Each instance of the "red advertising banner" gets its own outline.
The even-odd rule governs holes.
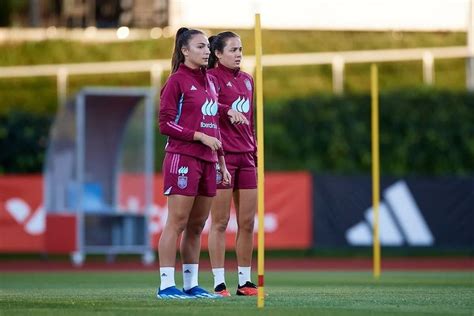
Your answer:
[[[265,245],[266,249],[303,249],[310,248],[312,244],[312,185],[311,174],[304,172],[272,172],[265,175]],[[162,177],[158,175],[155,179],[155,204],[152,212],[150,228],[152,235],[152,244],[156,249],[160,234],[166,221],[167,213],[166,199],[163,195]],[[237,223],[234,209],[232,206],[230,220],[228,225],[226,239],[226,248],[234,249],[237,230]],[[203,231],[202,245],[203,249],[207,249],[207,236],[211,223],[209,218]],[[256,244],[258,222],[256,217],[254,229],[254,239]]]
[[[38,175],[32,175],[28,176],[4,176],[0,177],[0,252],[41,252],[44,247],[45,217],[45,213],[42,206],[43,196],[42,176]]]
[[[73,250],[75,242],[74,216],[53,214],[46,217],[42,205],[43,194],[42,176],[38,175],[28,176],[0,176],[0,252],[47,252],[66,253]],[[270,249],[301,249],[310,248],[312,243],[312,179],[310,174],[305,172],[279,172],[277,173],[267,173],[265,177],[265,248]],[[163,194],[163,185],[161,175],[156,175],[154,181],[154,202],[150,215],[149,228],[152,246],[156,250],[160,235],[166,221],[168,213],[166,198]],[[126,177],[120,180],[120,212],[126,211],[135,212],[143,207],[143,190],[137,189],[136,182]],[[226,238],[226,245],[229,250],[234,248],[237,229],[235,211],[232,207]],[[202,244],[203,249],[207,249],[207,236],[210,225],[209,219],[204,229]],[[62,243],[51,242],[51,236],[61,236]],[[257,236],[257,217],[255,223],[255,241]]]

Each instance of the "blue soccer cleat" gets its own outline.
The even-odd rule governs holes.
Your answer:
[[[188,290],[183,290],[184,293],[191,296],[195,298],[202,298],[215,299],[222,298],[222,295],[210,293],[208,292],[204,289],[198,286],[196,286]]]
[[[195,297],[184,293],[178,289],[174,286],[172,286],[165,289],[161,290],[158,288],[156,295],[157,299],[194,299]]]

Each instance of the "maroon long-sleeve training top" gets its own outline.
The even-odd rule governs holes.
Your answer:
[[[168,140],[165,148],[166,152],[175,153],[191,156],[210,162],[217,162],[217,153],[199,141],[193,141],[195,131],[201,132],[210,136],[220,139],[218,116],[218,100],[216,86],[216,79],[212,76],[208,74],[204,68],[196,69],[192,69],[181,63],[178,70],[170,76],[161,91],[159,117],[159,127],[162,134],[168,136]]]
[[[254,85],[252,77],[239,69],[230,69],[219,63],[217,67],[207,71],[217,79],[218,89],[219,112],[220,116],[219,125],[223,143],[224,152],[242,153],[251,152],[256,152],[256,144],[254,126],[254,108],[253,95]],[[231,108],[245,115],[250,123],[249,125],[243,124],[235,125],[231,123],[226,114],[230,107]]]

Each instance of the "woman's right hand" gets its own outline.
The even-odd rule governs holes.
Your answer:
[[[229,109],[229,110],[227,113],[229,119],[232,124],[245,124],[249,125],[249,122],[245,116],[241,113],[233,109]]]
[[[214,151],[216,151],[222,147],[222,144],[220,140],[216,138],[205,134],[200,132],[195,132],[194,139],[199,141],[210,148]]]

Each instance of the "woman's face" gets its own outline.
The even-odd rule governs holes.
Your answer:
[[[227,39],[224,47],[223,52],[216,51],[216,55],[218,58],[220,63],[225,66],[229,68],[234,69],[239,68],[242,58],[242,45],[240,37],[232,37]]]
[[[202,66],[206,66],[207,65],[210,52],[209,47],[209,42],[206,36],[202,34],[195,34],[188,43],[188,45],[182,48],[182,52],[185,57],[185,63],[188,67],[193,68],[198,68]]]

